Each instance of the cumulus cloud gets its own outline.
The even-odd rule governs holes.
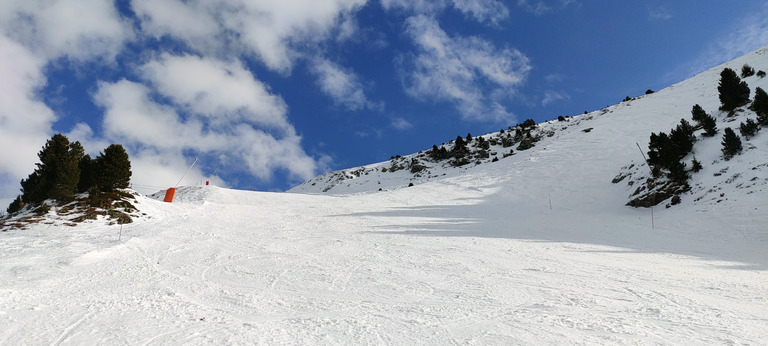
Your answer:
[[[172,167],[176,173],[186,154],[202,156],[218,162],[223,156],[229,159],[232,167],[237,167],[264,181],[269,181],[276,170],[284,170],[296,181],[309,179],[315,174],[317,167],[315,160],[303,151],[300,138],[286,118],[287,107],[281,98],[271,93],[237,62],[224,62],[215,59],[165,54],[139,68],[147,84],[125,80],[109,83],[101,82],[94,96],[95,102],[106,110],[102,125],[106,137],[128,147],[141,167],[159,167],[157,162],[175,163]],[[153,171],[137,171],[136,182],[153,180],[155,186],[159,176]],[[152,97],[156,93],[172,102],[162,105]],[[190,74],[198,77],[190,79]]]
[[[191,55],[175,56],[167,53],[139,68],[144,79],[148,80],[160,93],[169,97],[174,104],[209,118],[214,124],[245,121],[257,125],[286,131],[291,128],[286,115],[287,106],[281,97],[271,94],[266,85],[256,79],[239,61],[225,62],[211,58],[205,58]]]
[[[112,60],[122,48],[125,42],[133,38],[133,34],[130,24],[121,17],[112,2],[99,0],[12,0],[0,3],[0,27],[6,35],[27,47],[37,55],[49,60],[64,57],[78,61],[86,61],[94,59]]]
[[[418,49],[418,53],[405,59],[403,72],[407,88],[407,93],[414,98],[431,98],[436,100],[452,102],[464,119],[479,120],[510,120],[512,116],[501,103],[499,99],[512,94],[516,86],[522,84],[531,69],[529,59],[516,49],[508,48],[499,49],[487,41],[478,37],[451,37],[442,29],[434,18],[423,16],[417,16],[407,19],[407,32]]]
[[[399,130],[407,130],[413,128],[413,126],[410,122],[403,118],[397,117],[399,118],[394,118],[391,123],[391,126]]]
[[[335,104],[352,111],[377,108],[377,105],[369,101],[363,90],[363,85],[359,82],[359,78],[351,71],[347,70],[336,64],[324,58],[315,58],[310,68],[317,78],[317,83],[321,91],[331,98]]]
[[[37,152],[51,134],[51,125],[56,119],[54,112],[39,99],[37,91],[46,84],[46,79],[41,71],[45,61],[35,55],[23,46],[0,34],[0,75],[2,79],[0,83],[0,147],[6,149],[0,151],[0,174],[8,174],[17,185],[19,179],[26,177],[35,168],[34,164],[37,160]]]
[[[171,0],[164,1],[134,0],[132,4],[144,30],[154,36],[161,37],[166,35],[182,41],[200,53],[223,56],[230,50],[247,52],[256,55],[270,69],[285,73],[290,72],[294,62],[301,55],[295,47],[307,42],[317,42],[326,40],[333,29],[344,23],[348,14],[355,11],[365,4],[367,0],[326,0],[256,1],[234,0],[191,1]]]

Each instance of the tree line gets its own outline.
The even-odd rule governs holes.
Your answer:
[[[40,162],[36,163],[36,169],[25,179],[21,180],[22,194],[15,199],[7,209],[9,214],[19,211],[27,204],[38,204],[50,198],[62,202],[74,200],[75,194],[85,192],[94,193],[111,191],[129,186],[132,173],[129,157],[122,145],[116,144],[110,145],[94,159],[89,154],[85,154],[82,146],[78,141],[70,142],[68,138],[61,134],[56,134],[49,139],[38,154]]]

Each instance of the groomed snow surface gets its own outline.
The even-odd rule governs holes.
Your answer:
[[[403,188],[409,181],[391,182],[379,193],[376,179],[348,185],[358,193],[329,195],[238,191],[209,186],[181,187],[173,204],[140,195],[136,205],[144,215],[131,224],[106,226],[102,220],[71,227],[44,224],[0,233],[0,345],[131,344],[434,344],[765,344],[768,333],[768,153],[768,129],[745,142],[745,152],[729,161],[718,160],[720,135],[697,143],[696,154],[706,169],[694,176],[694,190],[670,208],[636,209],[624,206],[634,187],[610,183],[624,165],[642,162],[635,143],[646,145],[651,131],[669,131],[697,103],[716,116],[718,69],[643,98],[559,123],[544,124],[558,129],[554,136],[542,139],[534,148],[496,162],[447,172],[440,178]],[[765,52],[745,58],[759,69]],[[718,127],[739,125],[719,114]],[[749,86],[766,81],[752,78]]]
[[[768,329],[768,291],[766,265],[766,203],[749,210],[738,209],[722,213],[655,209],[655,229],[651,228],[650,212],[620,206],[599,212],[588,201],[599,197],[586,192],[582,205],[566,205],[553,193],[551,211],[548,196],[534,196],[489,176],[472,179],[453,179],[385,193],[338,197],[234,191],[211,187],[181,188],[179,201],[169,204],[141,197],[138,207],[152,216],[124,226],[122,241],[118,241],[119,226],[84,225],[74,228],[47,228],[43,225],[2,235],[0,258],[0,344],[412,344],[713,343],[762,343]]]

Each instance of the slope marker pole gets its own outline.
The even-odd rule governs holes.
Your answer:
[[[551,194],[549,194],[549,205],[551,211],[552,209]]]
[[[653,175],[653,172],[647,159],[641,148],[637,142],[636,143],[636,144],[646,164],[649,168],[651,175]],[[653,204],[650,208],[651,212],[652,224],[652,229],[656,230],[655,229],[655,223],[654,219]],[[653,202],[655,203],[655,194]]]

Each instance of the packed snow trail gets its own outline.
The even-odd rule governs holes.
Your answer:
[[[123,227],[123,242],[117,242],[117,227],[89,226],[52,230],[41,225],[26,231],[14,231],[2,236],[0,308],[0,344],[181,344],[224,343],[299,344],[419,344],[600,343],[761,343],[768,327],[768,293],[765,263],[730,262],[731,250],[691,256],[687,248],[675,254],[675,245],[689,239],[686,229],[708,221],[705,215],[694,215],[672,228],[651,229],[634,209],[617,216],[599,214],[576,224],[559,218],[559,205],[548,215],[532,215],[541,209],[509,206],[510,197],[498,185],[478,186],[456,179],[388,193],[339,197],[233,191],[213,187],[180,189],[178,202],[170,204],[142,198],[139,205],[151,217]],[[604,245],[613,241],[610,232],[617,232],[616,240],[632,236],[619,247]],[[719,246],[741,246],[740,241],[724,241]],[[670,247],[661,253],[649,243]],[[671,218],[662,211],[660,225]],[[575,205],[573,216],[585,210]]]

